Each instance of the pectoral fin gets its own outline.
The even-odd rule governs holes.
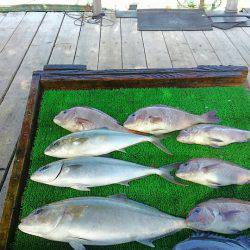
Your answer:
[[[202,168],[203,173],[211,173],[213,171],[218,169],[218,164],[211,164],[213,165],[209,165],[207,166]]]
[[[223,218],[223,220],[229,220],[237,214],[241,212],[240,210],[233,210],[229,211],[221,213],[221,215]]]
[[[124,186],[129,186],[129,181],[124,181],[122,182],[117,183]]]
[[[208,138],[210,142],[210,146],[215,147],[219,147],[218,143],[222,143],[223,141],[223,140],[216,138],[208,137],[210,138]]]
[[[85,246],[84,246],[80,240],[72,240],[68,242],[73,249],[76,250],[86,250]]]
[[[140,240],[136,241],[144,245],[151,247],[155,247],[155,246],[151,241],[147,240]]]
[[[89,191],[91,190],[87,187],[83,185],[79,184],[80,185],[74,185],[70,187],[77,190],[85,191]]]
[[[120,150],[116,150],[123,153],[126,153],[125,149],[118,149]]]

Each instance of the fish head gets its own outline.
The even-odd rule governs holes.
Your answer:
[[[132,130],[144,132],[151,132],[151,131],[159,129],[160,126],[164,119],[154,112],[154,110],[148,109],[141,109],[130,115],[125,122],[124,125],[125,128]]]
[[[38,236],[43,237],[49,234],[53,231],[54,231],[58,224],[62,218],[64,213],[64,207],[62,206],[45,206],[40,208],[39,208],[34,211],[26,217],[22,219],[20,224],[18,226],[19,230],[29,234]]]
[[[62,161],[58,161],[50,164],[48,164],[40,168],[30,176],[31,180],[42,183],[46,183],[48,184],[55,180],[57,178],[61,171],[63,166],[63,162]]]
[[[199,162],[195,159],[193,159],[185,163],[182,163],[179,167],[176,173],[176,175],[179,179],[180,178],[188,180],[192,180],[192,177],[196,176],[196,175],[199,170]]]
[[[72,132],[76,132],[82,130],[82,123],[81,125],[78,121],[77,111],[78,107],[76,107],[62,111],[57,115],[54,117],[53,122],[58,125]]]
[[[213,223],[215,219],[215,215],[213,209],[209,207],[205,206],[201,204],[193,209],[191,211],[188,216],[186,220],[187,225],[191,228],[194,229],[203,230],[207,231],[205,230]]]
[[[68,158],[66,157],[61,157],[61,155],[67,154],[67,153],[69,149],[68,147],[71,145],[71,139],[66,137],[63,137],[57,140],[52,143],[45,149],[44,154],[49,156],[61,158]]]
[[[194,134],[192,129],[185,129],[187,130],[182,130],[178,136],[177,137],[177,141],[184,143],[192,143],[193,140],[192,139]]]

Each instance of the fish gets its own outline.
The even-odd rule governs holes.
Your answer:
[[[119,122],[107,114],[97,109],[90,107],[74,107],[60,112],[59,114],[54,117],[53,121],[54,123],[71,132],[78,132],[86,130],[90,130],[102,128],[107,128],[111,130],[127,132],[128,130],[126,129],[118,123]]]
[[[250,170],[241,167],[233,163],[227,162],[219,159],[207,158],[198,158],[196,159],[192,159],[185,163],[183,163],[176,167],[178,168],[175,174],[178,178],[184,179],[193,182],[208,186],[209,187],[215,188],[234,184],[241,185],[245,184],[250,183]]]
[[[200,125],[196,125],[186,129],[186,130],[181,131],[179,135],[177,137],[177,141],[184,143],[191,144],[197,144],[211,146],[217,148],[228,145],[232,143],[236,143],[247,142],[250,140],[250,131],[233,128],[224,126],[208,124],[204,124]]]
[[[95,156],[107,154],[114,151],[118,151],[123,149],[129,146],[137,144],[141,142],[150,142],[166,153],[171,154],[169,150],[163,146],[158,138],[142,135],[133,134],[128,132],[124,132],[114,131],[107,129],[97,129],[95,130],[91,130],[79,132],[72,133],[68,135],[62,137],[51,144],[45,149],[45,155],[51,156],[59,158],[68,158],[82,156]]]
[[[210,231],[218,233],[227,234],[236,234],[246,229],[250,228],[250,202],[242,200],[227,198],[217,198],[219,199],[214,199],[201,203],[193,209],[190,212],[186,220],[188,227],[192,229],[204,231]]]
[[[154,105],[156,106],[145,107],[138,110],[134,113],[130,115],[124,123],[124,127],[130,130],[142,132],[151,134],[156,135],[160,135],[187,128],[196,124],[205,123],[216,123],[220,120],[216,117],[216,113],[213,111],[211,111],[202,115],[196,115],[180,110],[176,108],[169,107],[165,105]]]
[[[91,187],[104,186],[112,184],[119,184],[128,186],[130,181],[154,174],[161,176],[167,180],[176,184],[180,184],[171,176],[167,165],[160,168],[156,168],[148,167],[130,162],[120,160],[111,158],[99,157],[76,157],[78,158],[73,158],[56,161],[46,165],[40,168],[30,176],[31,180],[54,186],[64,187],[68,187],[79,190],[85,191],[89,191]]]
[[[185,219],[172,216],[160,211],[157,209],[132,200],[123,195],[116,195],[109,197],[85,197],[73,198],[49,204],[37,209],[26,217],[22,219],[18,227],[22,232],[50,240],[69,243],[74,250],[84,250],[86,245],[95,245],[100,246],[120,244],[136,241],[147,246],[154,247],[153,241],[181,230],[187,227]]]
[[[187,239],[177,244],[173,249],[174,250],[209,250],[213,249],[218,250],[249,250],[250,248],[250,238],[246,236],[240,236],[234,239],[230,238],[223,237],[215,234],[207,233],[194,233]]]

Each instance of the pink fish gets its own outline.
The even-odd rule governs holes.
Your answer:
[[[163,105],[157,105],[155,106],[147,107],[140,109],[133,114],[129,116],[125,123],[124,122],[124,127],[131,130],[158,135],[167,133],[178,130],[181,130],[197,124],[204,123],[216,123],[219,121],[215,114],[215,112],[211,111],[202,115],[196,115],[174,108]]]

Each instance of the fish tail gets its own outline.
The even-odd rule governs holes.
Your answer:
[[[162,177],[174,184],[178,185],[185,186],[185,184],[183,184],[175,180],[175,178],[171,175],[171,171],[172,171],[179,168],[180,164],[181,163],[174,163],[172,164],[160,167],[158,170],[159,170],[158,174]]]
[[[247,136],[247,142],[249,142],[250,140],[250,131],[248,131]]]
[[[216,111],[210,111],[206,113],[202,115],[201,116],[202,120],[203,118],[203,122],[208,123],[218,123],[219,121],[219,120],[216,115]]]
[[[166,153],[170,155],[172,155],[172,153],[161,143],[159,139],[155,137],[149,137],[151,138],[150,141],[150,142],[160,149],[161,150]]]

